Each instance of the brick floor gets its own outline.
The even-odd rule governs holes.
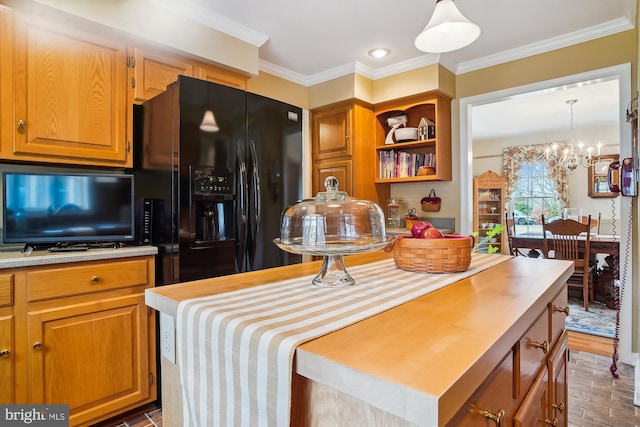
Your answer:
[[[640,407],[633,406],[634,374],[634,367],[618,362],[618,378],[613,378],[610,372],[612,358],[579,351],[570,350],[568,368],[568,387],[569,391],[568,402],[569,415],[568,420],[569,427],[601,427],[605,426],[618,427],[640,427]]]

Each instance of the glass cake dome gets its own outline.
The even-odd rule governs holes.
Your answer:
[[[283,250],[297,254],[324,256],[320,273],[311,281],[314,285],[326,287],[339,287],[353,285],[355,282],[345,269],[343,255],[370,252],[384,248],[391,239],[386,237],[384,213],[375,202],[350,198],[345,191],[338,191],[338,180],[331,175],[324,180],[326,192],[319,192],[314,199],[305,199],[289,206],[281,215],[280,238],[273,241]]]

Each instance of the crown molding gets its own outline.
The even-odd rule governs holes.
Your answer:
[[[428,54],[422,56],[403,61],[373,70],[373,80],[380,79],[427,66],[439,63],[441,58],[441,54]]]
[[[458,63],[440,54],[430,54],[375,69],[356,62],[346,64],[315,74],[306,76],[262,60],[259,61],[259,70],[304,86],[310,86],[355,73],[372,80],[376,80],[438,63],[456,75],[462,74],[562,48],[633,29],[637,10],[637,0],[625,0],[625,17],[585,29],[506,51],[469,61]],[[258,47],[262,47],[269,37],[208,10],[188,0],[181,2],[179,6],[172,0],[146,0],[149,2],[164,7],[169,10]]]
[[[163,7],[175,13],[207,26],[260,48],[270,38],[265,35],[202,7],[188,0],[183,0],[183,2],[177,2],[173,0],[145,0],[151,3]]]
[[[259,70],[266,73],[279,77],[292,82],[298,84],[305,86],[309,86],[309,79],[307,76],[297,73],[285,68],[272,63],[268,62],[264,60],[259,60]]]
[[[633,23],[624,18],[619,19],[588,28],[588,29],[574,32],[517,48],[505,51],[474,60],[461,63],[453,70],[455,74],[462,74],[519,59],[543,53],[588,41],[633,29],[634,27]]]

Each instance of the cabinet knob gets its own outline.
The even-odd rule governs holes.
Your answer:
[[[562,307],[558,307],[554,306],[554,310],[558,312],[561,312],[568,316],[569,314],[569,308],[568,306],[563,308]]]
[[[1,351],[0,349],[0,358],[8,358],[10,355],[10,350],[6,349],[2,349]]]
[[[493,421],[494,421],[497,427],[502,427],[503,421],[506,415],[505,411],[501,408],[497,413],[493,413],[487,410],[481,411],[480,410],[480,414],[484,416],[484,417]]]
[[[543,353],[546,354],[547,354],[548,350],[548,344],[546,340],[541,343],[529,340],[528,343],[533,347],[542,349]]]
[[[19,128],[24,129],[26,125],[26,122],[23,120],[18,120],[17,124]]]
[[[33,348],[37,350],[41,349],[42,347],[42,343],[40,342],[36,342],[33,344]]]
[[[98,276],[92,276],[90,280],[91,280],[92,283],[98,283],[100,280]]]
[[[553,402],[552,407],[562,414],[564,411],[565,407],[564,403],[554,403]]]

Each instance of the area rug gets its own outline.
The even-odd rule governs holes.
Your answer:
[[[576,299],[569,297],[569,314],[565,322],[567,330],[582,333],[609,338],[614,338],[615,330],[615,323],[616,313],[614,309],[607,308],[605,304],[598,302],[594,302],[589,305],[589,311],[585,311],[583,304],[581,299]]]

